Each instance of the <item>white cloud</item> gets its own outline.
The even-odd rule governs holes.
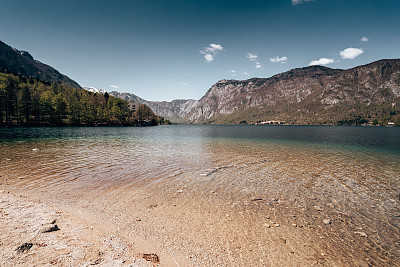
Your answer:
[[[208,47],[204,47],[203,50],[200,50],[200,53],[205,56],[204,57],[206,61],[206,62],[210,62],[214,60],[215,54],[216,56],[219,52],[223,51],[223,47],[219,44],[215,44],[211,43]]]
[[[246,58],[247,58],[252,61],[256,61],[258,57],[258,55],[250,53],[247,53]]]
[[[366,37],[364,36],[359,40],[363,42],[367,42],[370,40]]]
[[[223,49],[223,47],[221,45],[217,44],[210,44],[208,48],[205,48],[215,53],[217,51],[222,51]]]
[[[314,0],[292,0],[292,4],[295,5],[300,4],[304,2],[309,2]]]
[[[262,65],[260,62],[256,62],[256,68],[259,69],[263,66]]]
[[[282,63],[286,63],[286,62],[288,58],[286,56],[280,57],[279,58],[278,56],[274,58],[270,58],[270,61],[274,63],[278,63],[278,62]]]
[[[206,62],[210,62],[214,60],[214,56],[210,54],[206,54],[204,55]]]
[[[248,77],[250,76],[249,73],[245,72],[243,72],[244,75]]]
[[[328,58],[321,58],[318,60],[312,60],[309,64],[309,66],[320,65],[325,65],[330,64],[336,62],[332,59]]]
[[[340,56],[344,59],[353,59],[360,55],[364,53],[362,49],[356,48],[348,48],[340,52]]]
[[[184,86],[188,86],[190,85],[186,82],[181,82],[180,85]]]
[[[120,87],[116,85],[115,85],[110,85],[111,88],[115,88],[116,89]]]
[[[235,70],[231,70],[231,74],[232,76],[236,76],[236,71]]]

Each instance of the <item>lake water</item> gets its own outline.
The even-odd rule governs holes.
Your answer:
[[[127,127],[57,128],[0,128],[0,177],[2,185],[37,199],[46,199],[72,212],[78,210],[88,217],[102,220],[119,234],[145,247],[156,247],[161,255],[176,263],[181,262],[199,266],[222,265],[272,266],[276,264],[305,264],[304,258],[327,265],[349,266],[354,265],[397,265],[400,254],[400,128],[366,127],[288,126],[207,126],[173,125],[143,128]],[[332,221],[328,225],[321,222],[328,218]],[[277,222],[280,228],[268,229]],[[267,246],[268,241],[275,247]],[[286,241],[279,243],[280,238]]]

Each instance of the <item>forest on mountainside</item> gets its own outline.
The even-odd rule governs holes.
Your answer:
[[[131,125],[138,126],[157,125],[160,123],[168,123],[163,118],[156,116],[150,108],[142,104],[135,104],[107,95],[97,94],[81,89],[69,87],[56,83],[51,83],[33,78],[28,78],[8,73],[0,73],[0,127],[11,126],[119,126],[126,126]]]

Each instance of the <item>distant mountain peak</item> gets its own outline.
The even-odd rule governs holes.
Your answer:
[[[90,92],[97,93],[105,94],[107,91],[103,89],[98,89],[94,87],[84,87],[82,88]]]

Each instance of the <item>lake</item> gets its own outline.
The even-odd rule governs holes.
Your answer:
[[[400,251],[400,128],[376,127],[282,126],[240,126],[173,125],[143,128],[129,127],[0,128],[0,180],[2,185],[36,200],[49,202],[94,224],[99,221],[111,233],[136,244],[136,249],[151,248],[157,251],[166,266],[234,266],[297,266],[315,264],[346,266],[392,266],[399,263]]]

